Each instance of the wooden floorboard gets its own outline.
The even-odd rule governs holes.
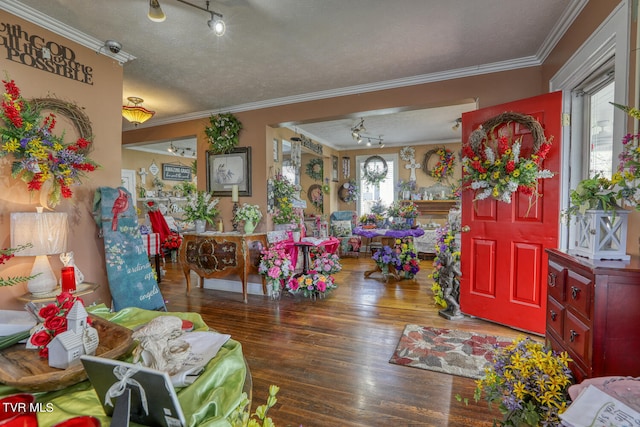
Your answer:
[[[337,289],[326,298],[316,301],[285,295],[278,302],[261,295],[249,295],[248,303],[244,304],[240,293],[202,289],[194,286],[187,296],[184,276],[178,264],[166,263],[167,272],[160,285],[170,311],[198,312],[212,329],[229,334],[242,345],[253,379],[253,409],[266,401],[269,384],[279,385],[278,402],[269,414],[278,427],[385,426],[439,426],[470,427],[491,426],[496,412],[490,412],[485,402],[474,403],[472,398],[475,385],[471,379],[391,364],[390,359],[406,324],[453,328],[516,338],[523,333],[498,325],[469,317],[456,321],[449,321],[438,315],[438,307],[434,306],[428,277],[431,261],[421,260],[422,270],[414,280],[384,282],[377,273],[365,278],[363,273],[375,266],[369,258],[343,258],[344,270],[336,275]],[[458,394],[471,399],[468,405],[455,399]]]

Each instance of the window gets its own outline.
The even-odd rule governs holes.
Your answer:
[[[371,206],[379,199],[384,206],[389,206],[395,199],[395,187],[394,183],[397,182],[397,170],[398,158],[397,154],[392,154],[382,155],[378,155],[383,158],[386,162],[388,170],[386,177],[378,186],[370,185],[362,178],[364,174],[364,164],[370,156],[356,156],[356,162],[357,178],[361,190],[357,205],[357,211],[359,216],[371,212]]]
[[[614,108],[610,103],[614,101],[615,84],[613,71],[610,65],[602,68],[576,88],[577,94],[583,97],[584,131],[585,138],[589,145],[584,151],[586,155],[584,161],[583,170],[588,172],[588,177],[592,177],[598,174],[610,179],[614,170],[613,145],[613,120]]]

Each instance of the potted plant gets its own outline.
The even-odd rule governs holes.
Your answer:
[[[256,226],[262,217],[262,214],[258,205],[252,205],[247,203],[243,203],[236,213],[235,218],[236,221],[244,221],[244,227],[245,233],[249,234],[253,232]]]
[[[184,206],[184,219],[195,223],[197,233],[203,233],[207,222],[212,226],[214,223],[214,219],[219,213],[217,206],[219,202],[219,198],[213,198],[211,193],[203,191],[197,191],[187,195],[187,202]]]
[[[576,222],[576,230],[575,247],[571,252],[593,259],[614,259],[627,260],[631,258],[626,253],[627,219],[629,212],[618,207],[617,202],[618,186],[605,177],[597,174],[593,177],[581,181],[576,188],[570,192],[571,206],[562,212],[561,217],[567,222],[573,216]]]

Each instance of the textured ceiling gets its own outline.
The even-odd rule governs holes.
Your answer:
[[[23,9],[22,17],[40,24],[46,21],[54,26],[59,22],[88,35],[97,41],[116,40],[122,44],[122,52],[137,58],[124,64],[123,104],[129,95],[144,98],[146,107],[156,111],[154,118],[141,126],[151,126],[187,118],[204,117],[215,111],[239,111],[258,107],[410,84],[513,67],[538,64],[564,30],[567,23],[583,5],[583,0],[387,0],[224,0],[211,2],[210,8],[223,15],[228,29],[224,37],[216,37],[207,25],[208,13],[173,0],[159,0],[167,18],[162,24],[147,20],[148,0],[0,0],[0,8],[13,11]],[[395,132],[389,127],[374,130],[393,141],[431,140],[429,136],[394,136]],[[324,135],[320,125],[300,125],[323,140],[336,139],[329,134]],[[450,111],[446,126],[449,130],[459,111]],[[190,0],[200,7],[205,7],[204,0]],[[351,125],[359,114],[355,111],[347,124]],[[123,121],[123,130],[129,129],[131,125]]]

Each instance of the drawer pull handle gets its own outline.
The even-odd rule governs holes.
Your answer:
[[[551,309],[550,314],[552,321],[555,321],[557,317],[557,313]]]
[[[580,335],[575,331],[573,330],[570,330],[570,342],[575,342],[575,338]]]
[[[548,273],[548,286],[551,287],[555,287],[556,285],[556,279],[557,275],[554,273]]]
[[[573,299],[575,300],[577,299],[579,294],[581,290],[577,287],[573,286],[571,288],[571,294]]]

